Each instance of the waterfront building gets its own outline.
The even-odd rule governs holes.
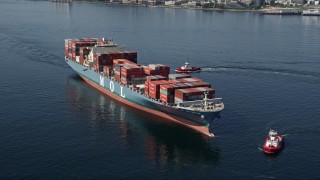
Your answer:
[[[275,0],[277,1],[273,1],[277,4],[289,5],[294,4],[301,5],[306,4],[306,0]]]
[[[264,5],[265,4],[265,0],[252,0],[252,4],[251,5],[255,7],[260,7]]]
[[[241,0],[239,1],[249,6],[250,5],[252,4],[253,0]]]
[[[148,0],[148,5],[164,5],[165,4],[163,0]]]
[[[129,4],[130,2],[130,0],[122,0],[122,3],[125,4]]]
[[[319,0],[307,0],[306,4],[309,5],[319,5]]]
[[[190,1],[190,2],[182,4],[180,5],[182,6],[195,7],[196,7],[197,3],[196,1]]]
[[[174,6],[176,1],[165,1],[165,5],[168,6]]]
[[[306,3],[306,1],[304,0],[291,0],[291,3],[296,4],[302,5]]]
[[[138,0],[138,4],[147,5],[148,4],[148,0]]]
[[[123,1],[121,0],[110,0],[110,3],[121,3]]]

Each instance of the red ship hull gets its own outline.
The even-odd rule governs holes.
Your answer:
[[[268,140],[270,140],[269,136],[268,135],[264,143],[263,148],[263,152],[267,154],[270,154],[277,153],[282,150],[282,149],[284,145],[284,137],[282,136],[277,136],[277,138],[279,141],[278,146],[267,145]]]

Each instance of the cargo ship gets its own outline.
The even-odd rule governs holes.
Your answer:
[[[137,63],[137,51],[123,51],[121,46],[109,39],[101,38],[82,38],[80,39],[65,39],[65,61],[87,83],[98,90],[116,100],[129,106],[162,118],[163,121],[172,121],[190,128],[210,137],[214,137],[213,130],[213,123],[215,119],[220,117],[220,113],[225,108],[221,98],[215,98],[215,91],[209,83],[204,82],[198,78],[193,78],[188,74],[170,74],[170,67],[162,64],[153,64],[145,65]]]

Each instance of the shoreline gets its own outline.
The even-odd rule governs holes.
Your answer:
[[[197,10],[214,11],[222,11],[239,12],[261,12],[261,9],[257,10],[243,9],[229,9],[211,8],[193,7],[174,6],[156,5],[152,5],[134,4],[130,4],[116,3],[104,2],[100,2],[103,4],[114,6],[121,6],[138,7],[144,7],[161,8],[179,9],[186,9]],[[76,1],[79,2],[90,2],[88,1]],[[92,2],[95,3],[101,3],[99,2]]]
[[[225,8],[227,9],[215,8],[211,8],[193,7],[173,6],[157,5],[152,5],[134,4],[128,4],[118,3],[102,2],[106,4],[106,5],[115,6],[125,6],[136,7],[134,6],[141,7],[145,7],[162,8],[181,9],[201,10],[208,11],[218,11],[237,12],[245,12],[262,13],[268,10],[277,9],[298,9],[302,11],[302,10],[313,9],[320,9],[320,5],[316,6],[317,5],[309,6],[287,7],[269,7],[258,9],[233,9]],[[82,2],[86,2],[88,1],[84,1]]]
[[[302,11],[302,10],[313,9],[320,9],[320,5],[301,6],[295,7],[268,7],[257,9],[234,9],[228,8],[224,9],[218,8],[211,8],[195,7],[191,7],[175,6],[155,5],[135,4],[128,3],[110,2],[92,1],[83,0],[79,1],[73,1],[68,3],[71,3],[76,2],[83,3],[102,4],[104,4],[108,6],[118,6],[137,7],[144,7],[161,8],[180,9],[202,10],[205,11],[215,11],[238,12],[248,12],[259,13],[263,14],[265,11],[273,9],[298,9]],[[55,1],[50,1],[53,2],[57,2]],[[283,14],[278,14],[281,15]]]

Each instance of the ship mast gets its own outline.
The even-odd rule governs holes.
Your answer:
[[[207,109],[207,103],[208,97],[207,99],[208,93],[208,91],[205,91],[204,94],[205,98],[204,96],[204,107],[206,111]]]

